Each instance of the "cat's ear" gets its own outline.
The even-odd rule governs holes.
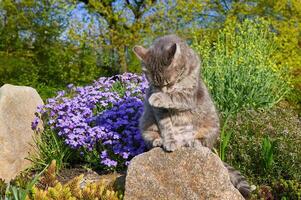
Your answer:
[[[133,51],[136,55],[141,61],[146,61],[148,54],[148,49],[145,48],[141,46],[134,46]]]
[[[174,43],[168,50],[168,57],[170,60],[174,60],[178,58],[180,54],[180,45],[176,43]]]

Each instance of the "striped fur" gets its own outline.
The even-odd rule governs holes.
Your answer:
[[[246,180],[245,177],[242,176],[240,172],[236,170],[231,166],[224,162],[224,165],[227,169],[228,170],[231,182],[234,186],[236,188],[237,188],[244,198],[247,199],[250,197],[251,190],[250,186]]]
[[[217,112],[207,89],[204,83],[200,78],[200,61],[196,53],[181,39],[173,34],[156,39],[150,48],[146,49],[140,46],[135,46],[133,51],[142,62],[142,70],[145,74],[150,84],[146,94],[144,105],[144,111],[139,123],[143,138],[150,148],[155,147],[162,147],[167,151],[174,151],[178,148],[184,146],[189,146],[202,145],[212,149],[219,135],[219,120]],[[248,191],[247,183],[240,174],[228,166],[229,171],[232,183],[242,192]]]
[[[146,95],[145,105],[145,110],[140,121],[140,127],[145,141],[152,147],[160,145],[167,151],[173,151],[182,146],[191,146],[197,140],[211,149],[219,134],[219,121],[217,113],[206,86],[200,78],[200,61],[196,53],[181,39],[174,35],[169,35],[157,39],[148,50],[140,46],[135,46],[134,51],[141,60],[143,65],[143,70],[150,84],[149,88]]]

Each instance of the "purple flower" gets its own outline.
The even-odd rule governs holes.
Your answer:
[[[44,124],[50,126],[65,142],[70,148],[79,149],[80,155],[85,158],[84,154],[88,154],[97,149],[99,154],[99,161],[100,165],[111,168],[118,166],[127,166],[131,158],[145,151],[146,148],[138,127],[138,122],[143,110],[143,102],[144,96],[148,83],[144,77],[135,74],[125,73],[126,74],[109,77],[102,77],[97,80],[91,85],[79,87],[69,84],[66,91],[59,91],[56,97],[48,99],[46,105],[39,107],[38,112],[46,120]],[[32,128],[37,128],[38,118],[32,123]],[[96,148],[97,146],[102,148]]]
[[[71,89],[75,86],[72,84],[68,84],[67,87],[69,89]]]
[[[39,117],[35,117],[33,123],[32,121],[31,126],[32,130],[36,130],[40,120]]]

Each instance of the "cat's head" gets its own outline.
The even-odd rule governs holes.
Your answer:
[[[142,70],[145,74],[148,80],[153,86],[161,88],[167,86],[171,86],[177,82],[183,75],[185,68],[185,58],[183,55],[183,51],[185,51],[185,42],[178,37],[174,35],[169,35],[158,38],[149,48],[145,48],[141,46],[136,46],[132,49],[136,55],[142,62]]]

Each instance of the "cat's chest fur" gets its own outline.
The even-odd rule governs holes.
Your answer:
[[[153,108],[155,115],[157,115],[162,116],[157,118],[161,118],[168,117],[173,127],[181,126],[186,125],[193,126],[194,124],[195,119],[196,109],[184,110],[180,110],[164,108],[157,108],[153,107]],[[181,86],[176,84],[171,87],[163,87],[159,89],[152,89],[151,92],[152,92],[150,95],[156,92],[160,92],[164,93],[168,95],[175,93],[175,92],[179,93],[188,88],[184,88]],[[158,120],[157,123],[161,123]]]

